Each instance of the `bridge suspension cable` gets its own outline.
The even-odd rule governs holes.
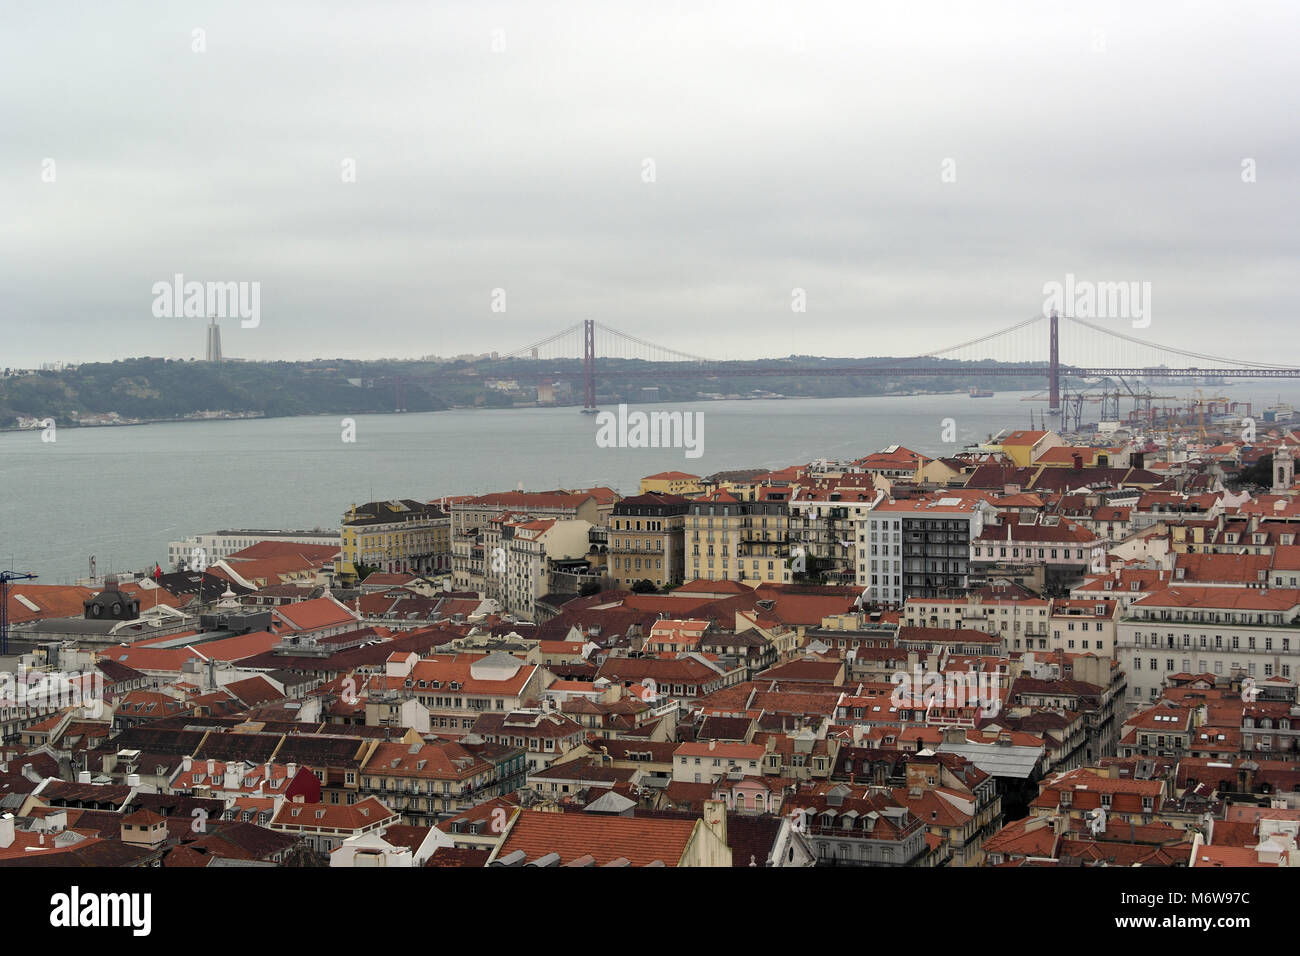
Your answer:
[[[1291,369],[1291,366],[1255,362],[1205,354],[1148,341],[1074,317],[1061,316],[1067,321],[1095,332],[1153,350],[1215,363],[1225,363],[1246,368],[1277,369]]]
[[[499,353],[500,358],[530,357],[531,353],[571,335],[576,337],[582,333],[582,324],[578,323],[522,348],[509,352]]]
[[[931,358],[940,358],[948,354],[977,346],[998,338],[1031,327],[1047,318],[1040,314],[993,332],[953,345],[907,357],[885,357],[865,364],[863,368],[870,368],[881,364],[896,365],[902,362],[908,362]]]
[[[597,322],[596,327],[600,330],[616,338],[621,339],[645,348],[668,355],[678,356],[679,360],[703,363],[711,362],[712,360],[696,355],[683,352],[653,343]]]
[[[941,356],[946,353],[951,352],[981,344],[999,337],[1033,325],[1045,319],[1044,315],[1038,315],[1031,318],[992,333],[951,346],[918,355],[912,358],[932,358]]]

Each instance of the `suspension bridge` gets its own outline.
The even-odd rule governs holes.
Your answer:
[[[596,382],[603,376],[661,379],[718,376],[738,378],[851,376],[1038,379],[1047,381],[1047,403],[1051,415],[1061,414],[1067,379],[1107,379],[1119,382],[1136,401],[1144,396],[1129,383],[1136,380],[1300,378],[1300,367],[1225,357],[1157,343],[1094,321],[1052,313],[1038,315],[966,341],[905,358],[867,359],[844,365],[832,360],[808,364],[789,359],[723,362],[676,349],[632,335],[589,318],[514,351],[494,353],[493,361],[522,360],[538,362],[538,379],[558,374],[546,368],[549,362],[582,360],[584,412],[596,411]],[[418,384],[417,379],[385,379],[382,384]],[[614,370],[602,360],[626,359]]]

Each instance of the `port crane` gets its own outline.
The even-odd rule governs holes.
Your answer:
[[[2,571],[0,575],[0,655],[8,655],[8,589],[11,581],[36,579],[38,575],[24,572]]]

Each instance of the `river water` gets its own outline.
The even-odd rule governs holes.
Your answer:
[[[356,416],[354,441],[346,441],[344,424],[338,416],[191,422],[58,430],[55,442],[43,442],[39,431],[0,433],[0,568],[36,572],[42,583],[67,583],[86,576],[89,556],[96,555],[98,572],[134,570],[166,560],[166,543],[191,534],[230,528],[333,528],[351,503],[403,497],[425,500],[444,494],[470,494],[523,487],[529,490],[606,485],[633,495],[642,476],[669,469],[701,474],[746,467],[777,468],[822,457],[849,459],[898,443],[929,455],[950,454],[1001,429],[1030,427],[1030,412],[1045,406],[1020,400],[1031,392],[1000,392],[992,398],[972,399],[965,394],[629,406],[631,410],[703,413],[703,455],[689,459],[682,448],[605,448],[596,444],[597,420],[571,407]],[[1256,402],[1256,412],[1279,399],[1300,405],[1300,383],[1279,381],[1202,389]],[[944,442],[945,418],[954,419],[957,443]],[[1165,387],[1164,394],[1190,394],[1190,389]]]

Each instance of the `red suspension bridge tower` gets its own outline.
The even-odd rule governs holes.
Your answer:
[[[1049,415],[1059,415],[1061,410],[1060,397],[1059,329],[1059,322],[1056,310],[1052,309],[1050,315],[1049,377]]]
[[[593,414],[597,413],[596,402],[595,367],[595,320],[584,320],[584,353],[583,357],[584,379],[584,406],[582,410],[583,414]]]

